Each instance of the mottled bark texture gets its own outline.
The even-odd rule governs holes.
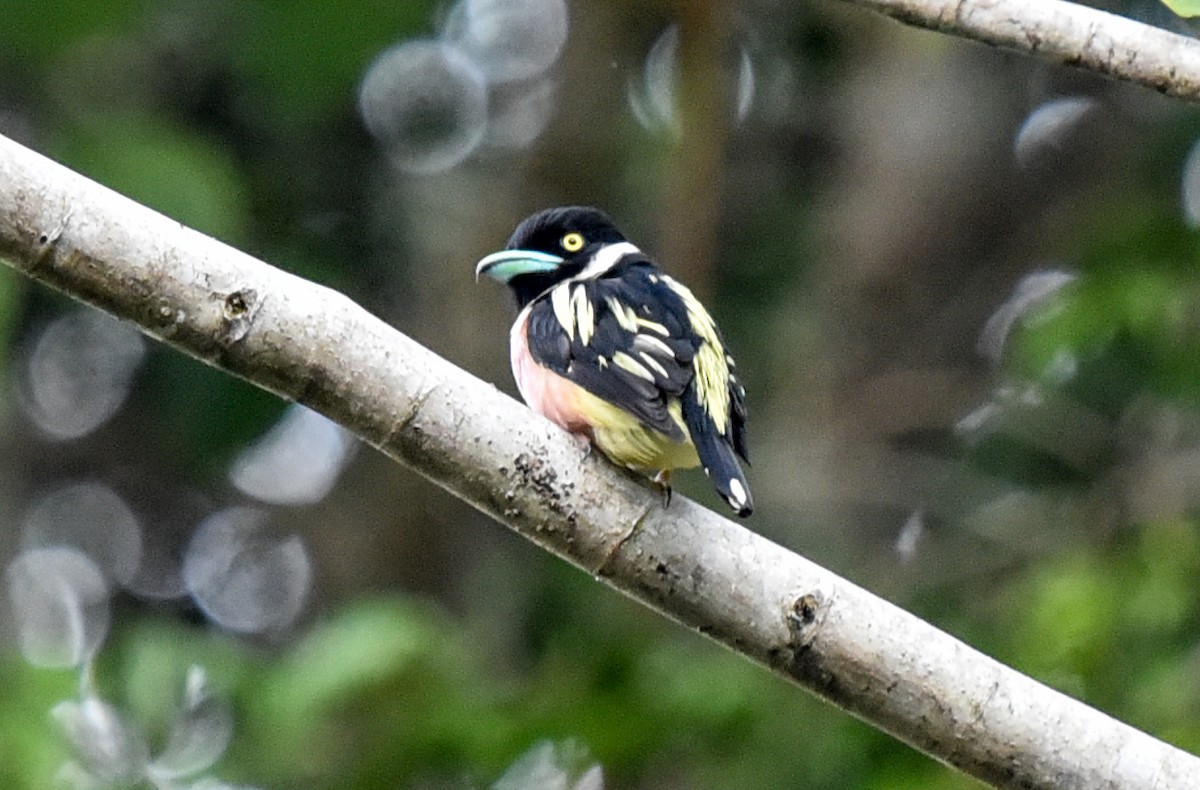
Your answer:
[[[1154,89],[1165,94],[1195,102],[1200,100],[1200,41],[1092,8],[1060,0],[843,0],[887,15],[904,23],[970,39],[1030,55],[1057,64],[1075,66]]]

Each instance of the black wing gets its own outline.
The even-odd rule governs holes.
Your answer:
[[[600,398],[621,408],[677,442],[688,438],[668,410],[668,402],[681,397],[694,376],[692,361],[701,341],[691,330],[684,304],[651,265],[632,264],[601,278],[562,282],[531,304],[527,334],[532,359],[565,377]]]

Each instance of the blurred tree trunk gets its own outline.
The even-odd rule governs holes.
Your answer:
[[[672,269],[678,269],[702,301],[709,301],[713,288],[715,260],[720,248],[718,244],[725,150],[732,113],[730,106],[731,90],[724,67],[730,36],[732,9],[720,0],[673,0],[671,7],[679,26],[678,77],[680,82],[676,96],[674,138],[667,158],[659,246]]]

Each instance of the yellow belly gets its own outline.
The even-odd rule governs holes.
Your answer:
[[[682,442],[671,441],[666,435],[645,425],[628,412],[603,400],[580,388],[577,396],[582,411],[588,415],[593,443],[614,462],[649,475],[665,470],[691,468],[700,464],[694,445],[689,439]],[[680,413],[679,405],[675,403],[670,406],[671,415],[687,435]]]
[[[665,434],[646,426],[630,413],[596,396],[569,380],[537,364],[529,354],[526,338],[527,316],[522,315],[512,329],[510,350],[513,373],[519,390],[527,404],[536,411],[571,432],[588,435],[595,446],[613,462],[652,476],[663,470],[690,468],[699,465],[699,459],[691,439],[680,442],[671,441]],[[686,436],[688,432],[682,419],[680,405],[676,402],[669,407],[670,414]]]

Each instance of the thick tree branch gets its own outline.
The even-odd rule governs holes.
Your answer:
[[[1030,54],[1045,60],[1095,71],[1115,78],[1147,86],[1165,94],[1193,101],[1200,101],[1200,41],[1085,6],[1060,0],[843,0],[881,13],[908,24],[972,39],[988,44]]]
[[[124,198],[4,138],[0,138],[0,256],[32,277],[140,326],[145,332],[201,360],[324,413],[386,453],[542,546],[667,616],[708,635],[937,758],[996,786],[1030,788],[1192,788],[1200,786],[1200,761],[1011,670],[896,607],[730,521],[679,497],[665,510],[658,495],[619,473],[545,420],[366,313],[340,294],[280,271]]]

